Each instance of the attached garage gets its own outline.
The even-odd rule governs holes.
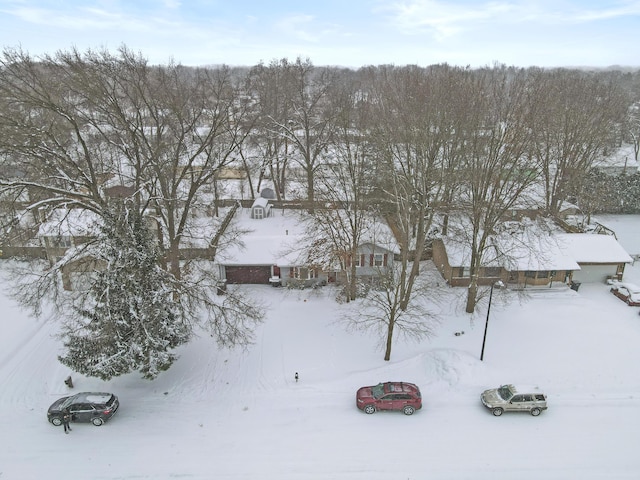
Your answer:
[[[592,282],[604,282],[607,278],[614,277],[622,278],[626,264],[632,262],[632,258],[617,241],[615,236],[603,234],[574,233],[559,235],[559,241],[566,254],[575,260],[581,269],[573,272],[572,281],[581,283]]]
[[[225,266],[225,277],[228,284],[269,284],[269,279],[271,276],[271,266]]]
[[[620,269],[618,264],[601,265],[595,264],[580,264],[580,270],[574,271],[572,275],[572,281],[583,283],[596,282],[603,282],[608,278],[617,278]]]

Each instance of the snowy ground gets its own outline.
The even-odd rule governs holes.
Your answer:
[[[0,479],[281,479],[398,479],[640,479],[640,323],[639,308],[629,307],[609,293],[605,284],[582,284],[579,291],[552,289],[535,291],[520,303],[513,292],[494,293],[484,361],[479,361],[486,305],[472,318],[462,312],[461,289],[451,289],[436,337],[419,345],[396,343],[390,362],[384,362],[375,337],[345,331],[339,321],[342,307],[333,301],[333,289],[297,291],[261,286],[242,287],[269,302],[268,318],[258,331],[255,345],[247,351],[220,351],[207,335],[185,347],[177,364],[152,383],[133,375],[106,382],[74,375],[75,391],[98,390],[115,392],[122,406],[113,419],[99,429],[89,424],[75,425],[70,435],[46,422],[46,408],[57,398],[69,392],[62,381],[70,372],[57,361],[56,322],[29,318],[2,294],[0,302],[2,332],[0,343]],[[412,417],[390,412],[367,415],[355,409],[356,388],[388,380],[412,381],[420,385],[426,406]],[[508,382],[538,384],[548,393],[549,409],[537,418],[523,413],[494,417],[479,404],[481,390]],[[625,279],[640,284],[640,262],[626,272]],[[301,381],[293,381],[297,370]]]

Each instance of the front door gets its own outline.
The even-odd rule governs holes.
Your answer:
[[[90,404],[76,404],[70,408],[70,412],[72,415],[72,420],[76,422],[86,422],[90,421],[92,417],[95,410]]]
[[[527,410],[529,406],[530,402],[528,402],[525,395],[518,394],[513,396],[510,402],[513,410],[520,411]]]

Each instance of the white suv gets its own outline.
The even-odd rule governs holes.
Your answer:
[[[516,387],[510,384],[507,384],[495,389],[486,390],[481,395],[481,400],[484,406],[488,408],[495,416],[499,416],[506,411],[525,411],[534,416],[538,416],[542,411],[547,409],[546,395],[540,391],[537,387]]]

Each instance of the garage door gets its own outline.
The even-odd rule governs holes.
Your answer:
[[[581,270],[573,272],[572,279],[573,281],[586,283],[593,282],[604,282],[608,276],[612,276],[616,275],[617,265],[581,265]]]
[[[271,266],[226,266],[225,269],[227,284],[268,284],[271,276]]]

